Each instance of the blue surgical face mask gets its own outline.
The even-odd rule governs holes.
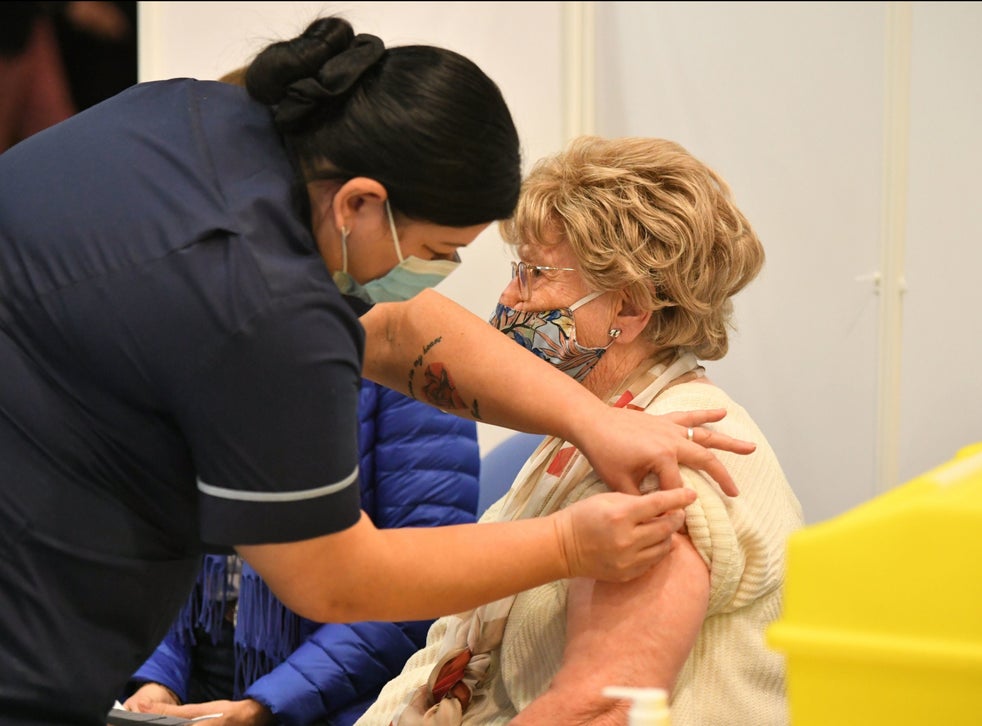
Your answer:
[[[342,251],[343,269],[333,275],[335,282],[343,294],[356,296],[368,302],[387,302],[408,300],[425,289],[434,287],[458,267],[460,263],[459,256],[452,260],[435,259],[426,260],[413,256],[407,258],[403,257],[390,205],[386,198],[385,205],[399,264],[382,277],[363,284],[358,283],[347,273],[347,231],[342,228]]]
[[[499,303],[490,321],[493,326],[539,357],[581,382],[590,372],[620,333],[617,329],[610,330],[611,342],[601,347],[589,347],[580,345],[575,339],[575,323],[573,314],[575,310],[600,296],[603,292],[593,292],[577,301],[568,307],[542,311],[519,311]]]

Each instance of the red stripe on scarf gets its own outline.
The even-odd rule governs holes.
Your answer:
[[[554,458],[547,469],[548,474],[559,477],[571,458],[577,449],[571,445],[560,450]]]

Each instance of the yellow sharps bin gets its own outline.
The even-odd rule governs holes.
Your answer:
[[[785,655],[791,726],[949,726],[982,724],[982,442],[960,450],[952,460],[838,517],[801,529],[789,538],[783,614],[767,631],[768,646]]]

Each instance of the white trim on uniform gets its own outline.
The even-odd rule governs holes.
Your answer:
[[[357,481],[359,470],[357,465],[352,473],[341,481],[312,489],[298,491],[276,492],[267,492],[245,491],[216,486],[208,484],[199,479],[197,483],[198,490],[207,495],[225,499],[244,501],[265,502],[281,502],[298,501],[316,498],[339,491]]]

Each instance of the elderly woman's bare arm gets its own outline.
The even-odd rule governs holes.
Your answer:
[[[604,725],[624,724],[628,704],[605,697],[601,690],[610,685],[671,689],[695,641],[704,619],[708,604],[710,581],[708,569],[687,536],[674,533],[672,551],[643,576],[624,584],[601,583],[581,578],[571,581],[567,610],[567,643],[561,668],[546,692],[525,709],[511,722],[516,725],[570,723]]]

